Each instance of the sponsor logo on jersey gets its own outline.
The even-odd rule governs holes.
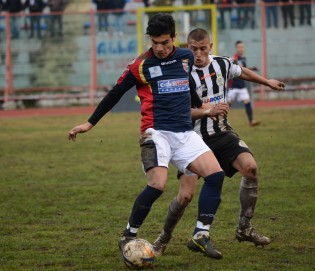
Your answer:
[[[201,80],[206,80],[204,79],[209,78],[216,75],[216,73],[214,72],[210,74],[207,74],[204,76],[199,79]]]
[[[177,62],[177,60],[170,60],[172,61],[165,62],[161,62],[161,65],[169,65]]]
[[[176,79],[164,80],[158,81],[158,90],[159,94],[166,94],[171,93],[184,92],[189,91],[189,82],[187,78],[179,78],[181,79]]]
[[[204,92],[205,90],[207,93],[208,90],[206,85],[204,84],[201,85],[196,88],[196,92],[199,93],[199,94]]]
[[[183,67],[184,71],[188,73],[189,71],[189,63],[188,65],[189,61],[188,59],[183,59],[182,62]]]
[[[162,71],[160,66],[152,66],[154,67],[150,67],[149,70],[151,78],[156,78],[154,77],[162,76]]]
[[[220,103],[224,96],[222,95],[224,94],[215,94],[217,95],[210,96],[203,98],[203,102],[206,103]]]
[[[216,84],[219,86],[222,86],[224,83],[224,79],[222,75],[221,74],[217,74]]]

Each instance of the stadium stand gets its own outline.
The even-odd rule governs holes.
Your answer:
[[[14,89],[10,96],[10,100],[17,104],[28,106],[44,106],[78,104],[87,104],[90,98],[91,68],[91,41],[90,30],[91,24],[90,1],[77,1],[71,0],[68,5],[64,15],[64,37],[60,39],[50,39],[47,34],[42,40],[27,38],[27,28],[23,22],[21,26],[21,36],[19,40],[11,40],[13,84]],[[282,78],[287,84],[288,91],[282,95],[266,90],[266,99],[291,99],[310,98],[315,99],[315,76],[314,72],[315,60],[315,28],[305,26],[285,29],[268,29],[266,35],[268,76],[276,78]],[[126,29],[126,35],[122,38],[114,36],[109,37],[96,34],[95,41],[97,50],[106,44],[111,51],[115,46],[119,45],[121,51],[118,56],[107,52],[96,56],[97,89],[93,90],[96,100],[103,96],[105,91],[112,85],[131,59],[137,54],[134,44],[137,40],[136,25],[136,17],[133,8],[144,5],[139,1],[135,2],[129,1],[126,9],[130,11],[125,13]],[[218,49],[220,55],[232,56],[235,41],[241,38],[247,44],[246,51],[249,66],[256,66],[261,67],[262,61],[261,57],[262,45],[260,20],[256,20],[258,24],[256,29],[228,29],[218,32]],[[0,104],[3,102],[7,71],[6,60],[6,45],[3,31],[0,37]],[[45,14],[42,19],[44,30],[49,26],[49,15]],[[253,94],[259,99],[261,87],[253,86]],[[0,26],[4,30],[4,19],[1,19]],[[174,4],[179,5],[182,0],[176,0]],[[126,53],[125,48],[129,48],[131,53]]]

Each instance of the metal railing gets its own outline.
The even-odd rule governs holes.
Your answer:
[[[63,13],[37,14],[16,14],[4,13],[0,20],[0,102],[18,101],[22,100],[26,103],[41,100],[67,100],[64,105],[86,103],[93,106],[102,95],[114,84],[129,62],[138,54],[137,50],[138,46],[136,10],[112,11],[97,12],[93,9],[89,11],[79,11],[72,9]],[[245,40],[246,44],[246,53],[249,63],[254,62],[263,76],[282,78],[290,82],[289,78],[294,78],[304,83],[303,78],[310,83],[304,89],[312,89],[315,79],[315,55],[314,4],[310,2],[301,2],[293,6],[295,27],[289,26],[284,30],[282,14],[282,8],[289,5],[277,5],[278,27],[267,25],[267,10],[275,6],[261,1],[258,5],[217,5],[218,54],[231,56],[234,51],[235,38]],[[189,21],[190,28],[199,27],[207,27],[207,15],[194,6],[191,11],[178,8],[179,16],[179,22]],[[300,9],[301,5],[310,5],[311,11],[311,22],[313,26],[309,26],[307,18],[301,26]],[[40,23],[34,31],[34,38],[30,37],[30,16],[40,16]],[[54,23],[56,33],[52,36],[53,20],[54,16],[61,16],[63,23],[62,33],[58,33],[58,24]],[[18,21],[19,39],[12,36],[12,21]],[[102,27],[99,23],[99,18],[105,14],[108,20],[108,25]],[[123,33],[118,32],[117,19],[123,21]],[[260,98],[264,99],[266,95],[266,88],[259,88]],[[37,29],[41,31],[41,37],[36,36]],[[250,22],[254,19],[255,23],[253,27]]]

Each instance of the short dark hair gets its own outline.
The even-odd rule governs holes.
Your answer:
[[[238,45],[243,43],[243,41],[239,40],[235,42],[235,47]]]
[[[207,38],[210,40],[210,38],[209,34],[206,30],[199,28],[197,28],[193,30],[188,34],[187,42],[188,41],[191,39],[196,40],[194,41],[199,41],[203,40]]]
[[[150,36],[155,36],[157,37],[166,34],[170,34],[171,38],[175,37],[175,22],[173,18],[170,14],[164,13],[159,13],[155,15],[149,20],[148,25],[146,30],[146,34]]]

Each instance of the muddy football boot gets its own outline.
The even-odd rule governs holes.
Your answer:
[[[167,234],[163,231],[154,242],[153,245],[154,252],[156,256],[161,256],[165,250],[167,246],[171,239],[171,235]]]
[[[264,246],[270,244],[271,240],[268,237],[258,233],[253,227],[251,227],[241,230],[238,228],[237,227],[236,234],[236,238],[239,242],[246,241],[251,242],[255,244],[255,246]]]
[[[212,245],[211,241],[209,236],[202,235],[201,238],[193,238],[187,243],[187,247],[191,250],[196,252],[200,252],[204,254],[204,256],[213,258],[217,259],[221,259],[223,257],[220,251],[216,250]]]

